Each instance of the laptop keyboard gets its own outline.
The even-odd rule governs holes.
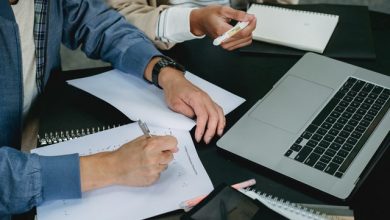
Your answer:
[[[349,77],[346,82],[302,134],[289,149],[285,154],[285,156],[300,162],[334,176],[341,178],[363,146],[371,134],[389,109],[390,103],[389,98],[390,94],[390,90],[355,78]]]

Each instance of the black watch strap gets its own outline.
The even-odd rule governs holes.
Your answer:
[[[152,83],[159,88],[161,88],[158,81],[159,75],[161,71],[161,69],[168,66],[176,69],[183,72],[184,75],[185,69],[182,65],[181,65],[172,59],[168,57],[164,56],[161,56],[161,58],[154,66],[152,72]]]

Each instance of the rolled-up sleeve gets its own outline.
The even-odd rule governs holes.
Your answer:
[[[81,198],[80,172],[79,165],[79,156],[76,154],[52,157],[40,156],[36,154],[27,154],[8,147],[1,147],[0,150],[0,216],[4,216],[19,213],[25,212],[45,201],[57,199]]]

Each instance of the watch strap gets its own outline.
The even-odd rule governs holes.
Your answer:
[[[162,89],[158,81],[159,75],[161,71],[161,69],[168,66],[176,69],[183,72],[184,75],[185,69],[182,65],[181,65],[172,59],[168,57],[164,56],[161,56],[161,58],[154,66],[152,72],[152,83],[157,87],[161,89]]]

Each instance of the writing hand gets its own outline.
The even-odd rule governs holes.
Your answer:
[[[118,185],[137,186],[147,186],[152,184],[158,180],[162,171],[166,169],[169,163],[173,158],[173,154],[178,151],[177,144],[177,140],[172,136],[154,136],[152,137],[142,136],[125,144],[118,149],[112,152],[104,152],[80,158],[80,171],[82,191],[86,191],[114,184]]]

